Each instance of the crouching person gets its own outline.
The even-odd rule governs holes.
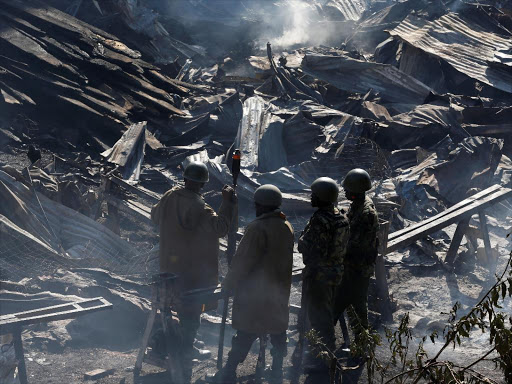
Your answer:
[[[272,377],[274,382],[282,382],[283,370],[283,360],[287,352],[287,331],[289,318],[289,305],[293,260],[293,246],[294,242],[293,229],[280,209],[282,198],[280,190],[272,185],[264,185],[257,189],[254,195],[256,218],[247,228],[232,262],[231,267],[223,283],[223,291],[234,292],[232,323],[237,332],[232,341],[232,347],[225,366],[213,376],[206,376],[207,381],[211,383],[236,383],[236,367],[245,360],[253,343],[259,336],[270,334],[272,346]]]

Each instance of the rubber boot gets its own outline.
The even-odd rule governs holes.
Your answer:
[[[273,384],[282,384],[283,382],[283,356],[273,356],[270,381]]]
[[[328,371],[328,367],[325,361],[320,358],[316,356],[318,352],[313,350],[305,357],[303,367],[304,373],[309,374],[313,373],[326,372]]]
[[[220,384],[235,384],[237,379],[236,373],[237,365],[230,361],[229,357],[226,364],[223,368],[213,375],[209,374],[205,376],[205,381],[209,383]]]

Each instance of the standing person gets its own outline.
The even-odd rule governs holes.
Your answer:
[[[223,200],[218,214],[206,203],[199,192],[209,180],[209,173],[205,164],[198,162],[191,162],[185,169],[183,176],[185,185],[175,187],[166,192],[158,204],[153,207],[151,214],[152,221],[160,226],[160,243],[159,256],[161,273],[173,273],[179,276],[180,289],[187,290],[203,288],[218,284],[218,270],[219,238],[225,236],[228,232],[232,217],[232,213],[236,203],[233,189],[226,185],[222,191]],[[178,305],[177,310],[180,323],[182,342],[183,369],[185,382],[190,382],[192,371],[193,343],[200,324],[200,316],[202,312],[216,308],[216,302],[211,303]]]
[[[353,169],[346,175],[343,185],[347,199],[352,201],[348,214],[350,226],[350,234],[344,266],[344,276],[338,289],[335,306],[335,321],[339,318],[349,305],[352,305],[362,327],[368,330],[368,291],[370,278],[374,272],[378,249],[377,233],[379,228],[378,221],[378,214],[372,200],[365,194],[371,187],[370,175],[364,169]]]
[[[303,273],[303,293],[305,297],[304,301],[311,328],[317,331],[324,344],[334,353],[335,347],[334,317],[333,312],[336,289],[343,275],[343,262],[349,234],[349,228],[348,221],[343,211],[339,210],[336,206],[339,190],[335,181],[327,177],[320,177],[311,186],[311,206],[318,208],[309,221],[299,239],[298,250],[302,253],[305,266]],[[326,365],[318,359],[314,359],[305,368],[310,371],[327,369]]]
[[[231,268],[222,285],[225,292],[234,291],[232,324],[237,333],[232,339],[232,347],[225,366],[213,376],[207,376],[206,380],[211,383],[236,383],[236,367],[244,361],[253,343],[258,337],[269,334],[272,345],[272,378],[274,383],[281,383],[283,375],[283,360],[287,353],[287,331],[289,318],[289,301],[293,263],[293,247],[294,243],[293,228],[280,209],[282,198],[280,190],[272,185],[264,185],[255,190],[254,199],[257,217],[247,228],[232,262]]]

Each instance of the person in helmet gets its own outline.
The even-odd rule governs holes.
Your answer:
[[[311,205],[317,209],[307,224],[299,239],[298,248],[302,254],[305,267],[303,271],[303,288],[304,302],[307,309],[307,313],[312,329],[316,330],[324,343],[334,353],[335,347],[334,316],[333,312],[336,289],[341,280],[343,273],[343,262],[349,235],[349,227],[347,218],[342,210],[337,208],[337,202],[339,189],[335,181],[327,177],[320,177],[311,186]],[[306,371],[323,370],[327,367],[321,360],[314,359],[305,365]]]
[[[231,267],[221,286],[224,291],[234,293],[232,316],[232,327],[238,331],[232,339],[232,347],[224,367],[214,375],[205,377],[207,381],[213,383],[236,383],[236,367],[244,361],[253,343],[258,337],[269,334],[272,345],[271,353],[273,358],[271,375],[273,383],[281,383],[283,375],[283,360],[287,353],[287,338],[286,334],[289,318],[289,301],[293,263],[294,232],[292,227],[280,209],[282,198],[280,190],[272,185],[263,185],[256,190],[254,196],[256,219],[249,224],[233,258]]]
[[[218,270],[219,238],[225,236],[229,229],[236,203],[233,189],[225,185],[222,191],[223,200],[218,214],[206,203],[199,192],[209,180],[208,170],[205,164],[198,162],[192,162],[186,166],[183,174],[184,186],[175,186],[164,194],[159,203],[152,208],[151,217],[154,223],[159,225],[160,235],[160,243],[159,256],[161,273],[170,272],[178,275],[181,289],[188,290],[203,288],[218,284]],[[192,371],[193,345],[195,336],[200,325],[200,316],[202,311],[211,310],[217,308],[217,302],[180,305],[177,309],[182,335],[182,343],[183,369],[185,382],[190,382]]]
[[[352,169],[345,177],[343,185],[347,199],[352,201],[348,214],[350,226],[350,234],[344,264],[344,275],[337,292],[334,312],[337,321],[349,305],[352,305],[361,325],[368,329],[368,310],[367,305],[369,281],[374,272],[377,253],[378,214],[372,200],[366,196],[366,191],[371,190],[371,182],[369,174],[364,169]]]

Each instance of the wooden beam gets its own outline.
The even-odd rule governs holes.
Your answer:
[[[18,373],[20,381],[20,384],[28,384],[28,381],[26,369],[24,353],[21,334],[22,330],[20,324],[14,328],[12,333],[13,337],[15,353],[16,360],[18,361]]]
[[[142,341],[142,345],[138,353],[138,354],[134,369],[134,377],[136,378],[139,376],[142,369],[142,365],[144,360],[144,358],[154,324],[157,312],[157,307],[155,303],[152,303],[152,308],[147,322]]]
[[[467,206],[475,201],[488,196],[501,189],[503,189],[498,185],[493,185],[485,190],[478,193],[452,206],[446,210],[442,212],[419,223],[410,226],[401,230],[394,232],[389,235],[388,241],[392,242],[391,241],[400,237],[417,229],[433,222],[440,218]]]
[[[156,193],[151,193],[147,191],[142,190],[136,187],[131,185],[125,181],[116,176],[112,176],[109,178],[111,182],[118,185],[139,196],[150,201],[155,204],[159,202],[162,196]]]
[[[460,221],[458,224],[445,259],[445,262],[448,264],[453,265],[458,252],[459,247],[463,237],[469,225],[470,220],[472,216],[470,216]]]
[[[84,380],[98,380],[107,376],[114,374],[115,370],[116,369],[107,369],[109,370],[103,369],[95,369],[95,370],[88,372],[84,374]]]
[[[67,319],[72,319],[85,314],[107,309],[111,309],[114,306],[102,297],[84,300],[34,310],[0,316],[0,334],[10,333],[18,327],[34,324]],[[81,307],[78,310],[76,306]]]
[[[380,223],[380,229],[378,233],[379,245],[379,253],[377,256],[375,267],[375,271],[377,294],[379,301],[380,307],[379,309],[383,320],[388,321],[392,320],[392,315],[391,302],[389,294],[389,289],[387,281],[387,275],[384,258],[387,248],[387,242],[389,231],[390,223],[386,221],[387,222]]]
[[[488,229],[486,216],[484,212],[485,211],[479,211],[479,217],[480,227],[484,243],[485,250],[487,258],[487,262],[488,262],[490,266],[494,261],[494,255],[492,251]]]
[[[398,237],[394,234],[391,235],[392,240],[388,242],[388,246],[387,253],[414,243],[417,240],[452,224],[463,220],[484,209],[505,199],[512,197],[512,190],[507,188],[500,188],[491,194],[486,196],[481,200],[472,200],[467,206],[465,203],[463,207],[448,214],[444,212],[416,225],[408,232]]]
[[[145,220],[152,224],[151,217],[151,208],[147,207],[140,203],[130,200],[122,200],[115,197],[111,195],[107,195],[105,199],[108,203],[129,214]]]

